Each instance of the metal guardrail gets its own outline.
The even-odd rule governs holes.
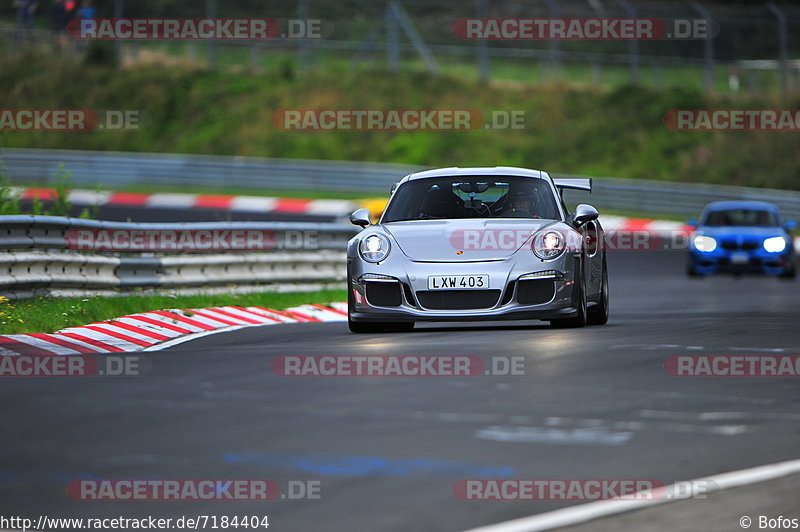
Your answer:
[[[224,187],[250,189],[292,189],[361,191],[387,193],[390,185],[408,173],[421,169],[415,166],[377,163],[217,156],[144,153],[24,149],[1,148],[0,157],[7,172],[16,183],[46,183],[52,180],[61,163],[71,173],[74,185],[92,188],[98,185],[114,188],[132,185],[145,185],[189,187]]]
[[[408,173],[425,169],[419,166],[379,163],[186,155],[2,148],[0,156],[7,172],[16,183],[45,183],[51,182],[60,164],[73,173],[73,182],[79,186],[94,187],[98,184],[113,188],[135,185],[165,185],[188,187],[221,187],[260,189],[305,189],[321,191],[357,191],[363,194],[387,196],[391,185]],[[800,192],[796,191],[604,177],[594,177],[594,190],[591,197],[579,192],[567,192],[567,200],[577,202],[589,201],[600,210],[636,211],[645,214],[697,217],[705,205],[711,201],[731,199],[755,199],[771,202],[778,205],[786,218],[800,218]],[[556,177],[588,177],[566,175],[552,174]]]
[[[690,218],[697,218],[707,204],[714,201],[733,200],[754,200],[770,202],[777,205],[786,219],[800,219],[800,191],[705,184],[683,183],[649,180],[610,178],[593,178],[594,187],[590,196],[585,193],[571,191],[565,192],[565,198],[573,203],[582,202],[589,202],[600,210],[632,211],[653,217],[666,215]]]
[[[15,298],[56,291],[70,291],[74,293],[151,288],[220,287],[232,285],[249,285],[285,283],[323,283],[345,280],[344,251],[347,242],[358,230],[353,227],[337,224],[241,222],[189,223],[173,224],[108,222],[44,216],[1,216],[0,221],[0,296]],[[70,231],[88,231],[166,232],[197,231],[262,231],[274,236],[267,251],[229,251],[167,252],[117,251],[104,254],[74,250],[75,242]],[[314,239],[296,240],[294,234],[313,235]]]

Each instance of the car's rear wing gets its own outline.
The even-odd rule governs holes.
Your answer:
[[[562,194],[564,189],[582,190],[590,192],[592,191],[592,178],[556,178],[552,181]]]

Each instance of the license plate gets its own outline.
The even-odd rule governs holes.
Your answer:
[[[437,275],[428,277],[428,290],[454,289],[489,289],[489,275]]]
[[[748,264],[750,259],[748,254],[744,253],[735,253],[731,255],[731,263],[737,265]]]

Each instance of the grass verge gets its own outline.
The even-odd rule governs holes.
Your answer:
[[[279,67],[261,72],[221,72],[175,67],[143,66],[119,70],[34,54],[0,59],[0,89],[6,108],[140,109],[150,116],[146,126],[138,130],[70,132],[0,131],[0,144],[6,148],[22,147],[199,154],[389,162],[430,167],[506,165],[541,168],[554,173],[596,175],[797,189],[800,166],[796,138],[789,133],[733,131],[673,131],[664,125],[665,113],[673,109],[795,109],[800,101],[795,94],[785,100],[761,94],[709,95],[687,86],[660,90],[640,85],[621,85],[601,88],[564,81],[544,83],[480,83],[454,75],[431,76],[413,72],[396,77],[369,70],[336,70],[321,66],[300,77],[281,72]],[[329,109],[473,109],[480,112],[484,123],[469,131],[296,131],[283,129],[278,110]],[[520,112],[524,119],[523,129],[491,128],[494,113]],[[221,176],[220,186],[236,186],[234,176]],[[76,169],[75,181],[86,187],[87,180]],[[274,188],[264,181],[264,189]]]
[[[345,290],[325,290],[316,292],[296,293],[267,293],[178,296],[165,295],[76,298],[41,298],[13,302],[0,297],[0,334],[49,333],[68,327],[80,326],[99,321],[103,321],[126,315],[164,309],[188,309],[228,305],[245,306],[258,306],[280,309],[307,303],[326,304],[347,299]]]

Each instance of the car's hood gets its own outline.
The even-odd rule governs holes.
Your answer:
[[[382,228],[391,235],[404,254],[413,260],[426,261],[463,262],[485,260],[501,260],[509,257],[526,244],[534,233],[544,227],[559,223],[553,220],[523,219],[518,220],[512,219],[493,220],[481,219],[461,219],[457,220],[425,220],[383,223]]]
[[[734,240],[738,238],[753,239],[761,239],[785,235],[785,231],[780,227],[742,227],[720,226],[700,226],[697,233],[725,240]]]

